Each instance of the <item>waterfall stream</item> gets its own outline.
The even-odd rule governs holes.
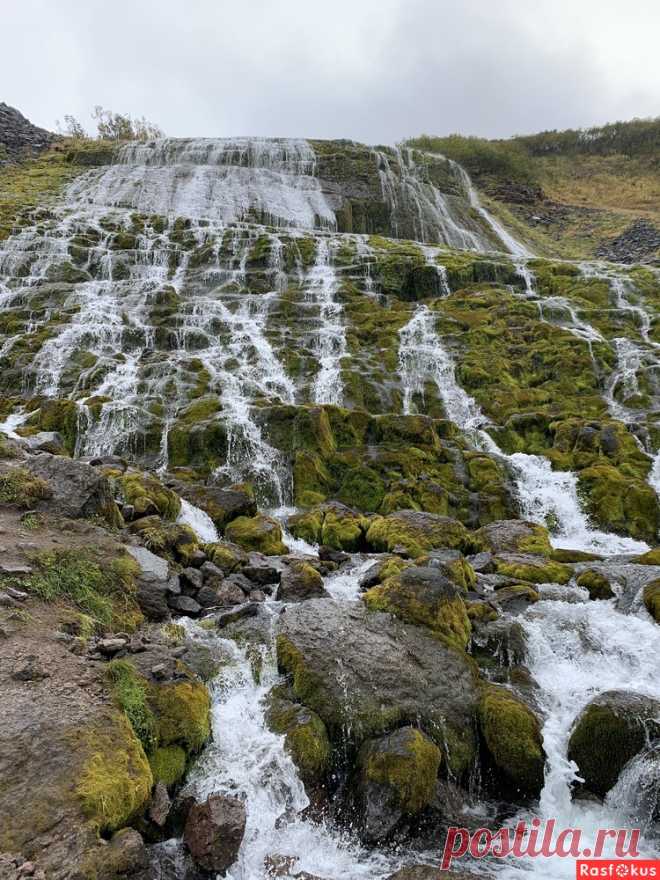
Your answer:
[[[399,355],[404,414],[411,412],[414,394],[423,395],[424,383],[428,381],[435,383],[448,418],[460,427],[476,446],[501,457],[508,465],[516,484],[521,517],[545,525],[553,520],[556,524],[552,538],[556,546],[609,554],[642,552],[649,547],[643,542],[602,532],[591,526],[579,500],[576,476],[569,472],[553,471],[550,462],[543,457],[521,453],[505,455],[487,431],[488,421],[473,398],[456,382],[454,361],[435,329],[435,316],[425,304],[417,307],[410,321],[401,329]]]

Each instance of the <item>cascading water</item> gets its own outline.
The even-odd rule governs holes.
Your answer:
[[[637,789],[631,789],[630,778],[640,767],[624,768],[617,784],[609,793],[604,805],[571,799],[571,786],[578,778],[577,767],[566,759],[568,741],[573,722],[589,701],[604,691],[621,689],[660,698],[660,686],[657,673],[660,662],[660,640],[655,622],[644,612],[625,614],[617,610],[611,602],[589,600],[577,587],[571,601],[545,600],[538,603],[520,619],[527,638],[528,666],[539,687],[537,698],[545,718],[542,734],[547,758],[544,786],[538,806],[533,813],[517,815],[515,819],[555,820],[558,829],[577,828],[582,832],[581,846],[593,848],[599,829],[643,826],[649,821]],[[507,880],[515,880],[521,876],[566,880],[575,876],[574,859],[556,857],[500,864],[497,876]],[[641,840],[640,857],[658,858],[660,854],[657,841]],[[613,854],[609,848],[602,855]]]
[[[545,525],[554,524],[553,541],[557,546],[588,551],[609,553],[642,552],[649,547],[643,542],[602,532],[592,528],[580,504],[576,476],[569,472],[553,471],[550,462],[540,456],[519,453],[505,455],[485,429],[488,422],[475,400],[462,389],[456,380],[454,361],[435,330],[435,316],[425,304],[415,310],[411,319],[400,331],[399,363],[403,390],[403,412],[411,413],[415,394],[423,397],[424,384],[431,381],[435,384],[448,417],[461,428],[478,447],[502,457],[507,463],[516,483],[518,499],[522,517]]]
[[[342,320],[342,306],[336,300],[338,281],[336,273],[331,263],[328,243],[325,238],[318,238],[316,248],[316,261],[308,275],[307,284],[306,301],[318,308],[318,323],[313,346],[319,367],[312,390],[313,402],[341,405],[343,398],[341,374],[341,360],[346,354],[346,338]]]
[[[224,656],[223,670],[214,684],[212,713],[213,739],[197,764],[190,778],[188,788],[202,799],[218,792],[244,797],[247,813],[246,831],[237,861],[226,875],[230,880],[268,880],[272,875],[265,860],[274,857],[290,859],[289,867],[282,876],[294,876],[306,871],[325,880],[382,880],[397,867],[393,859],[362,847],[351,838],[324,824],[305,818],[304,811],[310,803],[295,766],[285,749],[283,736],[271,732],[265,718],[267,697],[272,687],[279,683],[272,635],[261,650],[259,676],[255,676],[250,649],[238,647],[235,642],[212,635],[195,623],[186,622],[189,636],[213,648]],[[270,601],[263,608],[269,631],[281,606]]]

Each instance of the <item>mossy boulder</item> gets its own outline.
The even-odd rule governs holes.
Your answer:
[[[660,623],[660,578],[649,583],[644,587],[643,596],[644,605],[649,613],[654,618],[657,623]]]
[[[240,516],[252,517],[257,514],[257,507],[252,486],[241,484],[225,488],[211,487],[207,486],[195,492],[191,500],[209,515],[218,529],[222,532],[228,523]]]
[[[56,432],[62,437],[67,452],[71,455],[75,453],[78,435],[80,415],[80,411],[75,401],[64,399],[55,399],[51,400],[43,400],[38,409],[28,421],[28,425],[36,425],[40,431],[51,432]]]
[[[317,713],[326,726],[331,742],[344,748],[358,747],[365,739],[381,735],[401,726],[413,724],[425,732],[444,753],[449,770],[461,778],[472,766],[477,754],[473,723],[477,697],[476,668],[464,652],[448,647],[421,628],[404,623],[391,615],[370,611],[360,603],[338,603],[328,599],[313,599],[290,607],[277,621],[277,657],[280,670],[288,675],[296,699]]]
[[[650,542],[655,542],[660,524],[660,509],[657,495],[652,487],[642,478],[624,475],[620,470],[608,464],[600,463],[584,469],[578,473],[579,487],[585,498],[587,511],[595,523],[605,530],[619,533]]]
[[[660,548],[653,548],[647,552],[631,560],[637,564],[646,565],[651,565],[660,566]]]
[[[177,494],[163,485],[154,475],[134,471],[130,471],[114,480],[116,485],[126,504],[130,505],[134,508],[136,518],[155,514],[167,521],[174,522],[180,514],[181,508],[181,500]]]
[[[390,613],[407,623],[426,627],[436,637],[449,646],[465,651],[469,642],[471,629],[466,607],[459,588],[436,569],[414,566],[407,568],[364,593],[362,599],[370,610]]]
[[[490,523],[480,528],[476,533],[476,537],[482,542],[483,546],[495,554],[504,553],[510,553],[531,554],[548,557],[553,553],[547,529],[540,525],[520,520],[505,520]]]
[[[518,581],[528,581],[532,583],[550,583],[567,584],[571,578],[572,570],[566,565],[540,556],[516,554],[500,554],[494,558],[497,573]]]
[[[205,550],[210,561],[220,568],[224,574],[230,574],[238,569],[248,562],[248,557],[244,549],[237,544],[227,541],[220,541],[214,543],[205,545]]]
[[[430,804],[435,794],[436,780],[442,757],[440,749],[420,730],[409,725],[380,738],[367,740],[362,746],[357,759],[358,773],[357,784],[363,835],[370,842],[381,841],[389,837],[403,818],[415,818]]]
[[[624,691],[608,691],[598,696],[587,705],[576,720],[568,745],[568,758],[576,763],[585,788],[603,798],[616,782],[622,769],[646,744],[649,740],[660,735],[660,702],[649,697]]]
[[[374,512],[378,510],[385,495],[386,487],[378,472],[372,468],[364,466],[357,466],[346,471],[338,491],[338,499],[351,507],[367,512]]]
[[[322,544],[331,548],[348,552],[356,551],[364,547],[366,531],[368,527],[368,518],[339,502],[328,502],[313,507],[309,510],[289,518],[287,526],[293,535],[314,544]]]
[[[476,584],[476,572],[470,563],[460,551],[448,549],[433,550],[429,555],[417,559],[417,564],[431,568],[440,572],[463,591],[472,590]]]
[[[190,680],[154,685],[148,691],[148,703],[155,717],[155,735],[161,746],[179,745],[189,753],[198,752],[210,736],[210,698],[206,686],[198,681]]]
[[[271,731],[285,736],[285,746],[306,785],[317,785],[321,783],[330,768],[331,758],[331,746],[324,723],[317,714],[308,708],[287,698],[286,691],[276,687],[269,696],[266,720]]]
[[[591,599],[598,600],[604,600],[613,598],[615,594],[610,582],[602,572],[595,569],[587,569],[579,574],[576,580],[577,585],[587,590]]]
[[[149,756],[149,761],[155,782],[162,782],[166,787],[171,788],[181,782],[186,772],[187,754],[182,746],[174,745],[156,748]]]
[[[81,800],[84,812],[92,824],[101,832],[113,831],[124,826],[143,809],[149,798],[153,781],[152,772],[142,747],[124,718],[116,718],[113,725],[107,729],[87,733],[83,740],[83,748],[89,751],[76,786],[76,791]]]
[[[235,519],[225,528],[225,536],[228,542],[237,544],[245,550],[259,552],[265,555],[282,555],[287,553],[287,549],[282,540],[282,531],[278,522],[274,519],[263,514],[258,514],[253,517],[242,516]]]
[[[139,518],[130,524],[130,531],[139,535],[143,543],[149,550],[158,555],[181,562],[184,566],[188,564],[194,553],[199,547],[197,536],[190,526],[178,523],[170,523],[163,520],[157,515],[152,515]]]
[[[462,523],[449,517],[412,510],[401,510],[384,517],[378,516],[372,520],[367,531],[366,540],[369,549],[379,552],[402,551],[413,558],[424,556],[430,551],[439,548],[457,549],[467,553],[480,549],[480,542],[473,537]]]
[[[302,560],[292,560],[282,574],[277,594],[278,601],[289,602],[297,602],[316,597],[329,596],[324,587],[323,578],[311,564]]]
[[[543,785],[545,756],[543,749],[540,722],[530,708],[510,691],[494,686],[488,686],[483,690],[478,709],[479,728],[489,755],[496,769],[517,792],[523,795],[534,796],[539,794]]]
[[[23,467],[8,467],[0,473],[0,504],[14,505],[23,509],[31,509],[39,502],[51,498],[53,493],[49,483],[43,479],[32,474]]]

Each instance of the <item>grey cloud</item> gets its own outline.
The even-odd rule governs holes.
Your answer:
[[[45,0],[11,1],[3,12],[2,99],[17,106],[37,123],[53,128],[56,118],[70,111],[91,128],[89,110],[97,103],[136,115],[145,114],[172,135],[221,135],[246,134],[348,137],[373,143],[394,141],[422,131],[441,133],[456,131],[491,136],[600,123],[610,119],[659,113],[660,63],[650,35],[658,30],[660,15],[654,4],[639,0],[622,5],[611,0],[534,0],[501,0],[497,4],[479,0],[336,0],[332,4],[295,0],[198,0],[184,4],[174,0],[126,0],[50,3]]]

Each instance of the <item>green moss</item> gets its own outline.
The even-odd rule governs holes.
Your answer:
[[[153,513],[157,513],[166,520],[172,522],[176,520],[181,510],[181,500],[176,493],[162,485],[160,481],[152,475],[142,473],[132,472],[117,478],[116,483],[123,496],[125,503],[134,506],[137,517],[143,516]]]
[[[643,592],[643,600],[646,608],[657,623],[660,623],[660,578],[646,585]]]
[[[296,514],[289,518],[287,525],[288,529],[294,537],[299,538],[313,544],[317,544],[321,543],[321,533],[325,514],[322,508],[317,507],[300,514]]]
[[[305,782],[319,782],[330,768],[331,748],[325,725],[316,713],[305,707],[287,700],[275,691],[271,695],[267,715],[267,723],[274,732],[285,735],[285,746]]]
[[[514,561],[496,557],[495,561],[497,573],[511,578],[515,580],[528,581],[534,583],[554,583],[563,584],[568,583],[572,575],[571,569],[564,564],[544,559],[540,557],[536,560],[527,560],[519,559]]]
[[[337,495],[338,499],[349,506],[368,512],[374,512],[378,510],[385,494],[385,485],[376,471],[367,467],[357,467],[349,470],[345,473]]]
[[[441,753],[439,748],[419,730],[412,728],[404,728],[380,740],[370,741],[364,744],[358,759],[364,781],[386,787],[389,795],[399,809],[409,816],[415,816],[431,803],[435,793],[437,776],[441,760]]]
[[[644,565],[660,565],[660,548],[655,548],[635,558],[633,562]]]
[[[595,570],[590,569],[581,573],[576,580],[577,585],[588,590],[591,599],[608,599],[613,598],[615,594],[607,578],[599,572]]]
[[[259,513],[254,517],[241,516],[232,521],[226,528],[225,535],[228,541],[235,543],[246,550],[260,552],[266,555],[281,555],[287,553],[287,549],[282,540],[282,532],[279,523],[274,519]]]
[[[368,590],[362,597],[369,610],[390,613],[407,623],[426,627],[436,637],[449,646],[464,651],[470,641],[471,627],[465,604],[453,588],[449,590],[419,581],[410,575],[423,569],[406,569],[401,573]]]
[[[107,669],[107,675],[110,682],[113,695],[117,703],[127,716],[133,730],[147,753],[153,745],[155,730],[155,719],[147,701],[147,684],[144,678],[138,673],[133,664],[126,660],[116,659],[109,663]]]
[[[175,745],[157,748],[149,757],[149,761],[155,782],[161,782],[169,788],[181,782],[185,774],[187,759],[186,753],[182,747]]]
[[[113,831],[125,825],[144,808],[150,795],[153,779],[150,767],[141,745],[124,717],[118,716],[105,728],[88,733],[84,740],[84,747],[89,754],[75,788],[87,817],[99,831]]]
[[[474,540],[465,527],[459,522],[450,518],[419,515],[413,518],[395,513],[386,517],[378,516],[371,521],[366,537],[367,543],[375,552],[391,552],[396,548],[402,547],[411,557],[416,558],[424,555],[430,550],[445,547],[470,552],[474,546]]]
[[[48,483],[44,480],[33,475],[25,469],[18,467],[0,473],[0,503],[16,505],[24,509],[30,509],[40,501],[51,497],[52,491]]]
[[[660,522],[660,510],[657,496],[653,489],[646,481],[636,477],[627,477],[614,467],[607,464],[598,464],[581,470],[578,475],[579,487],[585,498],[587,511],[595,522],[603,529],[629,535],[642,540],[654,541]]]
[[[205,550],[210,560],[222,570],[224,574],[230,574],[238,568],[246,558],[241,548],[232,545],[226,542],[219,542],[205,545]]]
[[[79,411],[75,402],[68,400],[43,400],[36,415],[37,424],[40,431],[51,431],[59,433],[62,437],[66,451],[73,456],[76,447],[78,432]]]
[[[206,687],[200,682],[185,681],[169,684],[150,686],[147,702],[156,717],[157,736],[160,744],[165,745],[181,744],[187,751],[198,752],[210,736],[210,699]]]
[[[509,691],[491,686],[485,689],[478,706],[478,717],[481,732],[488,750],[496,766],[517,789],[525,794],[534,795],[539,793],[543,784],[544,757],[540,723],[532,711]]]

